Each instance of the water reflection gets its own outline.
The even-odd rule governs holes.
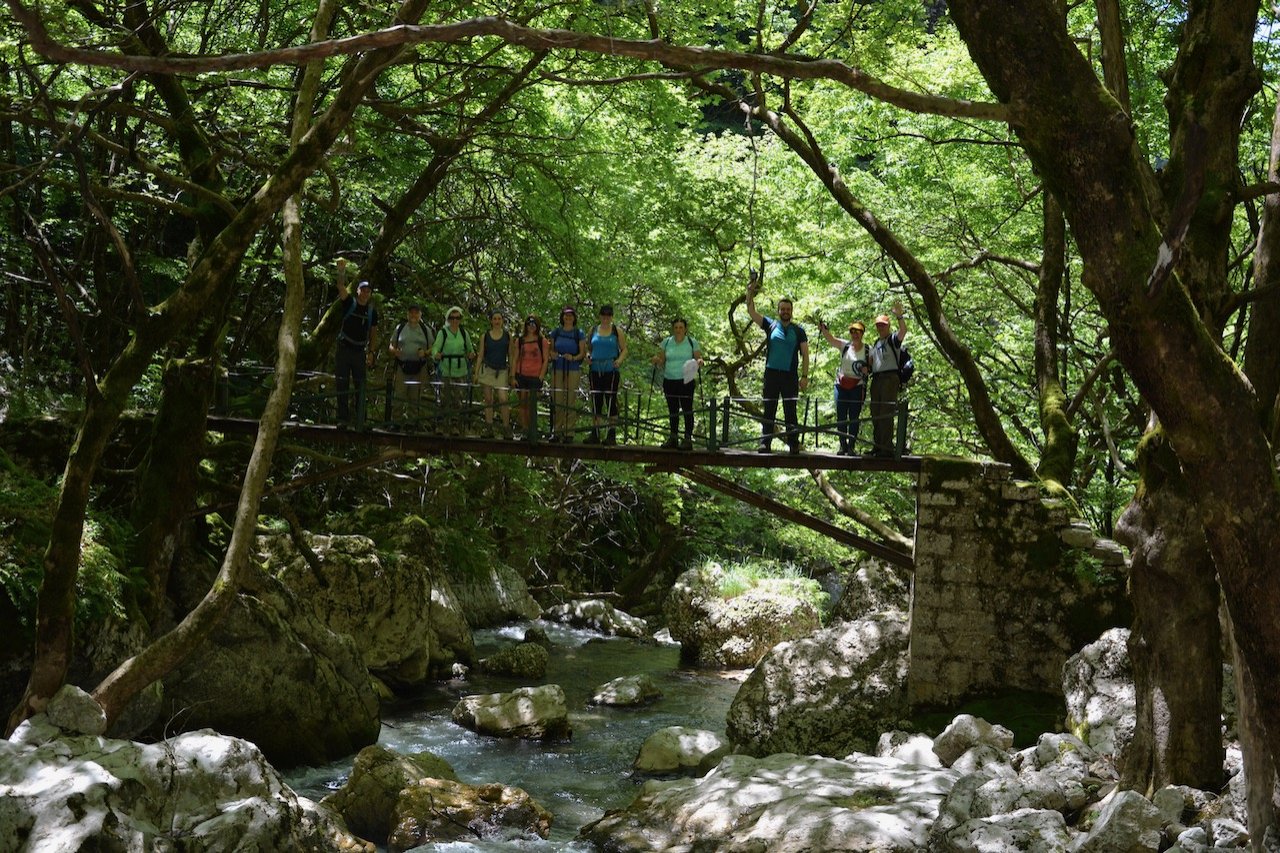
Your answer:
[[[743,674],[680,670],[679,647],[612,638],[551,623],[539,622],[553,642],[545,683],[560,684],[567,697],[573,740],[556,744],[482,737],[451,723],[450,712],[461,695],[505,691],[528,684],[518,679],[482,675],[430,686],[386,712],[379,743],[402,753],[427,750],[447,760],[465,783],[497,782],[523,788],[554,815],[550,839],[511,838],[426,845],[416,850],[444,853],[483,851],[589,851],[595,848],[572,842],[580,826],[630,802],[641,780],[630,777],[630,765],[645,738],[658,729],[674,724],[723,732],[725,716]],[[589,707],[586,702],[598,687],[617,676],[648,673],[665,695],[654,704],[636,709]],[[317,799],[342,784],[352,765],[350,758],[321,767],[300,769],[287,777],[297,791]],[[523,637],[526,624],[476,633],[477,657],[483,657]]]

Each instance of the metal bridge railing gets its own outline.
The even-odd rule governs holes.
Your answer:
[[[375,389],[368,381],[347,391],[351,423],[339,425],[357,430],[373,429],[460,436],[488,435],[487,422],[501,420],[503,404],[496,399],[487,418],[482,386],[468,382],[452,383],[429,375],[419,382],[406,382],[408,393],[398,397],[390,377]],[[762,439],[763,398],[718,396],[714,387],[706,391],[699,381],[693,406],[694,428],[691,437],[694,446],[709,450],[754,450]],[[528,441],[564,440],[581,442],[594,430],[590,391],[583,386],[573,390],[570,411],[566,413],[546,384],[538,392],[527,392],[526,425],[520,426],[518,389],[506,388],[512,438]],[[663,391],[646,377],[632,378],[618,392],[619,416],[612,422],[619,444],[660,445],[669,437],[669,415]],[[230,371],[220,379],[213,410],[217,415],[259,418],[273,379],[269,368]],[[840,445],[833,392],[804,394],[796,398],[798,421],[795,436],[805,451],[836,451]],[[321,424],[335,423],[338,397],[333,375],[306,371],[297,375],[288,413],[292,421]],[[894,405],[894,457],[908,454],[909,398],[904,394]],[[851,439],[853,453],[863,453],[872,450],[874,406],[868,399],[862,406],[856,436]],[[785,453],[788,441],[780,405],[773,440]],[[500,422],[493,433],[504,438],[509,432]],[[677,422],[678,438],[684,438],[682,413]],[[553,435],[549,426],[560,421],[559,435]]]

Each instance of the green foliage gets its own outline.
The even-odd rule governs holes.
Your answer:
[[[22,631],[29,634],[33,629],[38,591],[43,574],[42,559],[49,540],[52,511],[57,495],[55,487],[32,476],[0,450],[0,591],[12,605]],[[123,618],[128,610],[138,575],[127,562],[132,546],[133,531],[126,523],[103,511],[94,510],[86,521],[81,546],[81,565],[76,588],[76,621],[80,626],[112,616]]]
[[[819,613],[824,613],[831,607],[830,597],[813,578],[807,576],[796,564],[761,560],[750,560],[725,563],[708,561],[701,568],[702,572],[711,574],[716,578],[719,595],[726,600],[733,599],[751,590],[767,590],[776,594],[809,601]]]

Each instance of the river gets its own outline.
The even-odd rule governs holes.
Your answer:
[[[540,621],[554,645],[544,683],[557,683],[565,690],[573,734],[570,742],[554,744],[479,736],[450,722],[450,711],[461,696],[511,690],[528,682],[484,675],[434,685],[386,710],[379,743],[403,753],[427,750],[449,761],[462,781],[469,783],[496,782],[525,789],[555,817],[548,840],[528,838],[435,844],[414,849],[436,853],[462,853],[466,851],[520,851],[546,853],[553,851],[595,851],[591,845],[573,842],[579,827],[600,817],[606,809],[620,808],[632,800],[642,779],[631,777],[630,765],[645,738],[662,727],[680,725],[723,732],[726,714],[744,673],[681,669],[678,645],[653,645],[600,635]],[[597,687],[617,676],[648,673],[663,691],[663,699],[641,708],[605,708],[586,705]],[[299,792],[316,799],[341,785],[351,768],[353,757],[319,767],[296,769],[286,779]],[[475,632],[477,657],[483,657],[523,637],[525,625]]]

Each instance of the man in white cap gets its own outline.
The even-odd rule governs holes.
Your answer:
[[[388,349],[395,362],[394,393],[398,404],[396,416],[403,421],[421,417],[419,409],[422,387],[430,378],[430,373],[423,370],[432,344],[428,331],[422,321],[422,306],[416,302],[408,305],[406,319],[399,323],[389,341]]]
[[[904,317],[905,311],[900,301],[895,301],[892,311],[897,320],[897,331],[890,332],[890,316],[883,314],[878,316],[875,321],[878,338],[870,347],[869,358],[871,373],[870,393],[873,428],[873,449],[865,455],[880,457],[893,457],[895,419],[900,385],[899,370],[902,358],[901,349],[907,330]]]
[[[340,425],[351,424],[350,396],[354,395],[358,400],[366,383],[367,369],[375,364],[377,334],[378,312],[371,300],[372,288],[368,281],[360,281],[353,296],[346,285],[346,259],[339,259],[337,285],[341,318],[335,361],[335,388],[337,395],[337,420]]]

